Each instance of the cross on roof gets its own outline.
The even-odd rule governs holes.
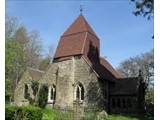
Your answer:
[[[82,14],[83,10],[82,5],[80,5],[80,14]]]

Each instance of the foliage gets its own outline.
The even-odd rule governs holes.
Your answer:
[[[154,92],[153,88],[151,88],[146,91],[145,99],[146,113],[148,113],[148,115],[153,117],[154,115]]]
[[[38,89],[39,89],[39,85],[38,81],[32,80],[31,83],[31,87],[33,92],[34,98],[31,98],[30,94],[28,92],[28,88],[27,86],[27,91],[25,91],[25,99],[29,99],[28,100],[31,105],[36,105],[36,101]],[[26,87],[26,86],[25,85],[25,87]],[[25,90],[26,90],[26,89],[25,88]]]
[[[31,87],[33,91],[33,95],[36,96],[37,93],[39,88],[39,84],[38,81],[32,80],[31,83]]]
[[[11,88],[12,84],[11,86],[11,81],[7,79],[5,81],[5,100],[6,104],[10,103],[12,100],[10,99],[14,98],[11,96],[13,96],[12,91],[12,86]]]
[[[154,92],[153,88],[151,88],[146,91],[146,96],[145,97],[146,103],[152,103],[153,105],[154,101]]]
[[[50,58],[48,57],[45,58],[41,61],[39,66],[39,70],[43,70],[43,71],[47,70],[47,69],[49,66],[50,62]]]
[[[12,17],[6,16],[5,19],[5,37],[6,39],[11,38],[14,36],[15,32],[17,29],[19,25],[18,20],[16,17]]]
[[[5,66],[6,86],[5,92],[6,94],[6,100],[9,101],[13,95],[15,88],[22,76],[25,71],[27,66],[30,67],[37,68],[39,67],[39,63],[41,60],[42,49],[42,45],[40,37],[37,31],[33,31],[29,32],[28,31],[25,26],[23,26],[21,25],[16,17],[12,17],[6,16],[6,21],[5,25],[6,29],[5,34],[6,38],[5,47]]]
[[[38,98],[37,103],[39,107],[44,108],[46,106],[48,98],[48,86],[45,84],[43,84],[40,88],[38,95]]]
[[[135,7],[136,7],[134,12],[133,12],[135,16],[139,16],[137,15],[143,16],[148,18],[146,19],[151,19],[153,17],[154,11],[154,0],[130,0],[135,3]]]
[[[125,77],[133,77],[138,76],[139,72],[140,69],[142,71],[142,75],[144,80],[148,87],[153,87],[153,83],[154,83],[153,79],[154,73],[154,57],[153,50],[150,50],[152,51],[142,54],[142,55],[130,58],[122,62],[121,63],[119,67],[118,66],[118,71]]]
[[[37,107],[27,106],[20,106],[22,107],[15,106],[11,106],[7,105],[5,108],[5,116],[6,118],[4,119],[9,120],[41,120],[42,118],[42,111],[41,109]]]
[[[105,120],[152,120],[154,119],[147,116],[148,115],[142,115],[144,114],[141,115],[137,115],[139,114],[135,115],[137,114],[133,115],[129,115],[125,114],[127,115],[123,114],[125,115],[111,114],[113,115],[109,115],[109,117]]]
[[[6,44],[5,63],[5,72],[6,80],[5,84],[6,88],[5,91],[7,95],[9,95],[7,94],[13,95],[13,92],[17,84],[26,68],[26,59],[25,52],[23,50],[22,46],[17,42],[11,39],[10,39],[8,40],[7,40],[5,44]]]

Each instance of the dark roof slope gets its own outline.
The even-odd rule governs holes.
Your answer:
[[[122,78],[123,76],[115,70],[109,62],[105,59],[101,57],[100,60],[100,64],[106,68],[108,71],[109,69],[109,72],[115,76],[117,78]]]

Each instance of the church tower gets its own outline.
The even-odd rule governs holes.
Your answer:
[[[83,106],[88,105],[88,100],[92,98],[94,102],[94,100],[93,95],[91,98],[92,92],[96,93],[96,87],[98,84],[98,75],[94,68],[96,68],[97,64],[99,64],[99,40],[95,33],[88,23],[87,22],[82,14],[78,16],[78,17],[63,34],[60,39],[54,58],[53,63],[54,65],[57,64],[58,76],[56,82],[56,93],[55,106],[66,107],[71,107],[75,104],[73,103],[77,101]],[[89,89],[94,89],[95,90],[91,90]]]

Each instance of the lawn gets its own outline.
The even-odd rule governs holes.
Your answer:
[[[72,112],[61,112],[57,110],[50,108],[47,108],[43,109],[43,119],[41,120],[72,120],[73,114]],[[145,115],[140,115],[142,116],[138,115],[120,115],[112,114],[114,115],[109,115],[109,117],[104,120],[153,120],[153,118],[150,118]],[[85,117],[81,120],[93,120],[95,119],[95,115],[90,113],[89,114],[85,113]]]
[[[63,112],[50,108],[46,108],[44,109],[43,110],[43,116],[42,120],[71,120],[71,119],[73,115],[73,113],[71,112]]]
[[[109,117],[105,120],[153,120],[153,118],[151,118],[145,115],[109,115]]]

